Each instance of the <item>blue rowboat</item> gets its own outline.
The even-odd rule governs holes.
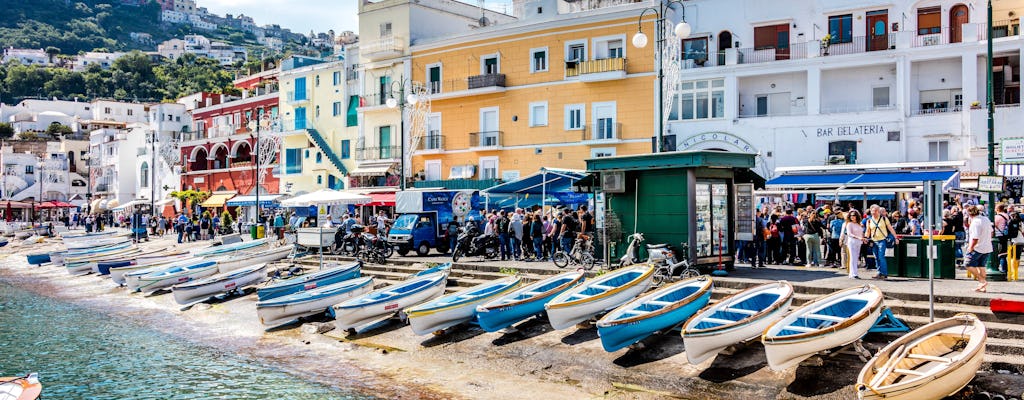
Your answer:
[[[202,258],[197,258],[187,255],[180,255],[165,261],[157,262],[150,264],[139,265],[139,264],[127,266],[110,268],[109,272],[109,276],[112,281],[119,285],[127,285],[129,276],[137,277],[150,272],[154,272],[174,266],[180,265],[184,265],[189,263],[202,261]]]
[[[475,315],[475,307],[515,289],[521,282],[521,278],[517,276],[512,276],[491,281],[405,309],[405,314],[414,333],[418,335],[423,335],[444,330],[458,324],[472,320]]]
[[[577,285],[585,279],[585,274],[580,271],[573,271],[554,276],[523,287],[489,302],[476,307],[476,318],[481,328],[488,332],[493,332],[507,328],[529,317],[543,313],[545,304],[559,294]]]
[[[130,240],[126,237],[111,237],[107,238],[103,238],[92,240],[87,240],[64,243],[64,246],[69,250],[73,251],[90,249],[104,246],[108,246],[130,242]]]
[[[443,263],[411,275],[410,277],[413,277],[427,275],[435,273],[449,271],[452,265],[451,261],[446,263]]]
[[[199,257],[219,255],[226,253],[234,252],[240,250],[254,248],[268,243],[268,239],[257,239],[259,240],[246,241],[225,245],[212,246],[200,249],[193,252],[194,256]]]
[[[1,238],[0,239],[0,247],[4,247],[5,246],[9,243],[7,239]]]
[[[323,313],[333,305],[366,293],[372,290],[374,283],[374,277],[361,277],[332,284],[315,289],[299,292],[265,301],[259,301],[256,306],[258,315],[261,323],[266,326],[271,327],[282,325],[303,317]]]
[[[638,342],[656,332],[672,328],[684,322],[708,303],[712,293],[713,284],[710,277],[702,276],[684,280],[642,296],[619,307],[605,315],[596,325],[603,347],[607,352],[613,352]]]
[[[348,264],[344,264],[336,267],[313,273],[273,283],[258,289],[257,294],[259,300],[264,301],[279,297],[288,295],[306,290],[310,290],[355,278],[360,277],[361,262],[357,261]]]
[[[158,253],[155,255],[134,257],[130,259],[122,260],[100,261],[96,263],[96,272],[100,275],[109,275],[111,268],[118,268],[130,266],[155,266],[161,264],[169,263],[182,260],[188,252],[173,252],[171,253]]]
[[[138,278],[138,286],[134,288],[129,285],[129,289],[133,289],[145,293],[151,293],[164,288],[168,288],[174,285],[188,282],[213,275],[218,272],[216,261],[210,260],[189,265],[174,267],[144,275]]]
[[[390,318],[404,309],[442,295],[447,282],[448,271],[420,276],[396,285],[385,287],[333,306],[329,311],[335,318],[335,326],[342,331],[353,330],[358,332]]]
[[[617,270],[583,283],[560,294],[545,305],[550,323],[554,329],[559,330],[568,328],[585,321],[605,311],[613,309],[631,300],[648,289],[651,284],[655,267],[646,265],[635,265]]]
[[[51,260],[50,253],[36,253],[32,254],[27,254],[26,256],[28,264],[38,265],[52,261]]]
[[[780,319],[789,310],[794,292],[792,285],[786,281],[780,281],[753,287],[724,299],[713,305],[705,308],[692,317],[684,324],[681,335],[684,342],[687,359],[692,364],[698,364],[716,355],[729,346],[759,337],[768,327]]]

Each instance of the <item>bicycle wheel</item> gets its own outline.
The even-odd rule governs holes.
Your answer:
[[[597,261],[595,257],[586,252],[583,256],[582,263],[586,271],[587,270],[592,270],[596,264]]]
[[[702,274],[697,270],[689,268],[685,268],[681,273],[681,278],[685,279],[694,278],[699,276]]]
[[[654,286],[659,286],[666,282],[670,281],[671,279],[667,272],[664,268],[659,267],[655,272],[653,276],[653,282]]]
[[[555,265],[560,268],[564,268],[568,266],[570,262],[570,258],[566,253],[562,251],[558,251],[553,255],[552,260]]]

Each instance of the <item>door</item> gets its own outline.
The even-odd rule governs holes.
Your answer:
[[[866,25],[866,31],[868,32],[867,51],[874,51],[885,50],[889,48],[888,33],[887,27],[888,23],[886,10],[867,12]]]
[[[725,65],[725,53],[726,49],[732,48],[733,44],[732,36],[731,32],[727,31],[722,31],[718,36],[718,51],[716,61],[718,62],[714,65],[718,65],[720,66]]]
[[[296,130],[306,129],[306,110],[304,107],[294,108],[295,116],[295,120],[294,122]]]
[[[775,60],[788,60],[790,57],[790,46],[789,23],[783,24],[755,27],[755,42],[754,46],[755,50],[770,50],[774,51]]]
[[[494,108],[492,109],[482,109],[480,112],[480,127],[481,131],[480,138],[480,142],[479,146],[483,147],[490,146],[498,146],[498,110]]]
[[[484,60],[484,69],[483,74],[495,74],[499,73],[498,68],[498,61],[497,57],[491,57]]]
[[[429,79],[429,90],[431,94],[440,93],[441,70],[441,66],[433,66],[428,69]]]
[[[441,160],[431,160],[425,162],[425,180],[429,181],[440,180],[442,175],[441,164]]]
[[[379,128],[379,148],[378,153],[379,159],[391,159],[391,126],[383,126]]]
[[[962,4],[960,4],[953,7],[950,11],[950,43],[958,43],[962,41],[962,25],[968,22],[968,18],[969,14],[967,6]]]
[[[390,81],[390,77],[383,76],[379,78],[378,105],[385,105],[390,89],[391,82]]]

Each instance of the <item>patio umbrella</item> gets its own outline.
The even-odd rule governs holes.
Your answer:
[[[366,203],[373,200],[370,196],[361,195],[345,192],[327,189],[322,190],[288,199],[281,202],[282,206],[287,207],[302,207],[322,205],[345,205]]]

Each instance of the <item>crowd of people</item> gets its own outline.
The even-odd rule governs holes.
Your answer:
[[[750,263],[755,268],[763,268],[766,264],[845,268],[850,279],[860,279],[859,271],[861,267],[877,271],[873,278],[883,280],[889,277],[885,250],[898,244],[902,235],[920,235],[930,233],[956,237],[956,256],[979,282],[978,291],[986,291],[985,266],[992,252],[999,258],[1000,271],[1006,271],[1006,257],[1009,244],[1016,242],[1024,244],[1024,236],[1021,232],[1021,210],[1004,203],[996,204],[994,217],[986,216],[986,207],[969,202],[945,202],[943,206],[941,229],[930,230],[926,225],[921,203],[910,201],[905,214],[897,210],[890,212],[880,205],[871,205],[863,212],[850,203],[845,209],[839,203],[799,208],[782,206],[760,210],[755,221],[754,241],[750,244],[740,243],[737,259]],[[991,238],[995,238],[998,247],[994,248]]]
[[[517,208],[512,211],[501,210],[488,212],[482,216],[482,221],[474,221],[471,216],[465,223],[481,225],[483,234],[496,236],[500,244],[500,260],[533,261],[550,261],[555,252],[560,249],[570,253],[576,239],[582,234],[592,238],[595,230],[595,220],[586,205],[580,205],[576,211],[566,208],[556,208],[546,215],[539,206],[529,209]],[[449,248],[454,248],[460,222],[453,220],[448,225],[447,234],[451,244]]]

